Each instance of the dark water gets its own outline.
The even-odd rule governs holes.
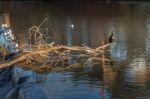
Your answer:
[[[88,66],[79,70],[62,72],[53,72],[48,74],[47,79],[42,85],[44,88],[45,94],[46,92],[50,99],[149,99],[150,97],[150,3],[137,3],[133,4],[123,3],[96,4],[76,4],[72,5],[68,4],[56,4],[42,3],[28,2],[22,3],[16,2],[12,2],[8,4],[9,8],[10,18],[10,23],[12,27],[18,38],[25,39],[24,36],[27,31],[27,29],[33,25],[39,25],[42,20],[46,17],[50,18],[52,24],[55,31],[55,37],[53,40],[58,43],[62,43],[69,46],[76,45],[80,45],[83,43],[89,46],[94,48],[100,45],[100,41],[105,37],[110,35],[111,31],[114,31],[117,39],[116,44],[110,47],[109,55],[113,62],[111,63],[100,64],[96,64],[93,66]]]

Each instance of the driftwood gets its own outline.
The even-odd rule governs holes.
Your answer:
[[[30,28],[29,29],[29,35],[28,39],[27,44],[22,44],[23,47],[20,47],[20,51],[17,56],[9,61],[5,61],[4,63],[0,64],[0,69],[2,69],[15,65],[15,66],[19,66],[25,69],[32,70],[39,73],[43,73],[48,72],[52,70],[61,70],[77,68],[84,66],[84,64],[90,64],[95,62],[96,61],[102,62],[109,61],[111,61],[109,59],[105,58],[105,49],[111,45],[110,43],[102,42],[102,45],[96,48],[91,48],[83,44],[82,43],[82,47],[78,46],[73,46],[71,47],[63,45],[54,45],[54,42],[53,42],[49,44],[48,43],[45,38],[47,37],[46,33],[54,32],[54,31],[49,20],[47,18],[38,26],[34,26]],[[48,31],[46,32],[43,31],[42,27],[46,28],[44,26],[45,23],[48,23],[47,27],[46,27]],[[3,50],[2,48],[2,50],[1,53]],[[5,54],[4,57],[6,56]]]
[[[0,46],[0,57],[2,60],[5,56],[6,58],[6,56],[8,53],[7,49],[3,48],[5,47]]]
[[[109,59],[102,59],[101,57],[103,50],[111,44],[107,44],[94,49],[89,47],[85,45],[83,45],[83,47],[76,46],[70,47],[62,45],[57,46],[59,45],[54,46],[54,43],[52,43],[50,44],[40,45],[30,46],[31,48],[31,50],[26,51],[24,50],[20,53],[19,54],[16,58],[11,60],[12,61],[7,61],[1,64],[0,65],[0,69],[6,68],[14,65],[15,64],[20,64],[16,66],[20,66],[26,69],[30,69],[35,71],[39,73],[41,73],[52,70],[56,70],[61,68],[66,69],[70,68],[74,66],[77,67],[81,67],[76,65],[79,61],[79,64],[85,62],[85,64],[88,59],[88,62],[91,58],[91,60],[95,60],[102,61],[102,60],[109,61]],[[70,58],[75,58],[80,59],[74,63],[67,63],[69,62],[65,60],[67,60]],[[72,53],[70,52],[75,52],[75,54],[70,54]],[[96,56],[100,54],[101,54],[100,56]],[[76,53],[77,53],[79,54],[76,55]]]

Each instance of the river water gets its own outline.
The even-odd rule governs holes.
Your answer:
[[[47,17],[51,20],[52,25],[55,31],[52,41],[70,46],[75,45],[80,45],[85,44],[93,48],[95,48],[99,46],[102,39],[110,36],[111,31],[114,31],[117,40],[115,45],[111,46],[108,52],[109,56],[112,61],[111,63],[108,62],[104,64],[96,64],[92,66],[86,66],[83,68],[71,71],[58,72],[54,72],[47,74],[46,79],[42,84],[44,92],[48,95],[49,99],[149,99],[150,97],[150,4],[146,3],[116,3],[84,4],[64,4],[58,3],[54,4],[42,2],[38,3],[32,2],[12,2],[8,4],[9,8],[10,18],[10,24],[14,32],[19,39],[25,40],[25,35],[30,27],[34,25],[39,25],[42,20]]]

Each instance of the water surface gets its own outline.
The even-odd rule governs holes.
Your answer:
[[[137,3],[133,4],[123,3],[93,4],[76,4],[72,5],[68,4],[55,4],[27,2],[21,4],[17,2],[11,2],[9,5],[9,12],[11,17],[10,23],[16,35],[20,39],[25,39],[24,36],[27,31],[27,29],[33,25],[38,25],[46,17],[50,18],[53,27],[55,31],[55,36],[53,39],[56,43],[60,43],[68,45],[68,46],[85,44],[93,48],[95,48],[99,46],[102,39],[110,36],[111,31],[114,31],[117,39],[116,41],[116,45],[111,46],[108,52],[109,57],[113,62],[110,63],[108,62],[104,64],[96,64],[93,66],[88,66],[81,69],[72,71],[56,72],[48,73],[46,81],[42,83],[43,89],[50,99],[149,99],[150,97],[150,33],[150,4],[146,3]]]

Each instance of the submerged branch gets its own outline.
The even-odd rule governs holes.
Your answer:
[[[56,46],[52,45],[55,43],[53,43],[49,45],[45,44],[46,45],[36,45],[31,47],[33,48],[29,51],[24,51],[21,53],[19,53],[18,57],[15,57],[17,58],[10,60],[12,61],[7,61],[1,64],[0,65],[0,69],[6,68],[11,66],[15,64],[21,63],[23,65],[20,65],[21,67],[26,68],[39,72],[40,70],[40,69],[45,71],[45,70],[47,66],[48,70],[51,70],[51,68],[54,68],[58,66],[59,64],[60,68],[63,64],[65,68],[66,67],[70,65],[69,64],[66,60],[68,60],[70,58],[77,57],[78,55],[79,60],[82,61],[80,60],[86,61],[92,57],[92,58],[100,61],[104,60],[106,61],[110,61],[107,59],[103,59],[94,55],[99,54],[103,54],[97,51],[98,50],[102,50],[100,49],[105,48],[109,46],[111,44],[107,44],[99,47],[95,49],[93,49],[89,47],[84,45],[84,47],[75,46],[71,47],[65,46],[64,45]],[[72,56],[73,51],[75,54],[78,53],[77,55],[73,55]],[[93,56],[94,56],[96,57],[93,58]],[[72,67],[71,65],[70,67]],[[51,54],[53,55],[50,55]],[[42,66],[39,66],[40,65]]]
[[[84,66],[80,63],[91,63],[95,61],[99,61],[102,62],[106,61],[110,61],[110,60],[104,57],[104,54],[105,48],[109,47],[111,45],[110,43],[106,44],[103,43],[102,46],[100,46],[94,49],[82,44],[82,47],[78,46],[71,46],[73,47],[62,45],[54,45],[54,42],[53,42],[49,44],[48,45],[47,38],[50,38],[48,34],[49,33],[54,32],[54,31],[48,18],[44,19],[39,26],[34,26],[30,28],[29,27],[28,33],[29,31],[27,42],[28,40],[27,44],[23,44],[21,45],[26,45],[19,49],[21,50],[15,58],[10,57],[12,58],[12,59],[1,64],[0,65],[0,69],[3,69],[14,65],[15,64],[20,64],[16,66],[19,66],[26,69],[32,70],[36,72],[41,73],[48,71],[62,69],[67,69]],[[0,53],[1,52],[3,52],[3,56],[5,57],[6,51],[5,52],[2,48],[2,51],[0,49]]]

